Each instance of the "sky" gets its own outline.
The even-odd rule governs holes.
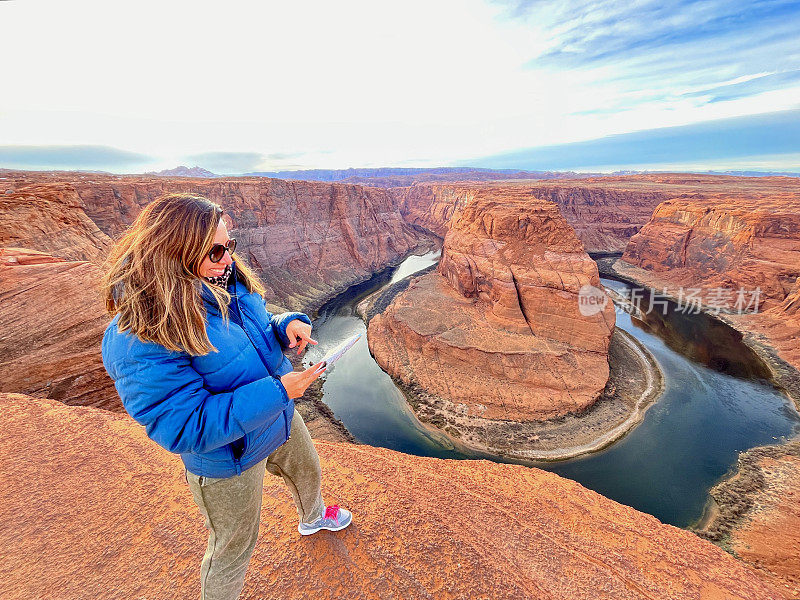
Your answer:
[[[800,88],[800,2],[776,0],[544,1],[471,0],[332,2],[106,2],[15,0],[0,2],[4,62],[0,98],[0,167],[90,169],[132,173],[195,164],[219,173],[318,168],[471,166],[534,169],[733,169],[800,170]]]

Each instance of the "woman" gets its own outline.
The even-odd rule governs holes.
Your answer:
[[[325,506],[321,493],[320,461],[305,425],[293,403],[324,370],[324,361],[296,373],[282,351],[298,345],[298,354],[315,341],[310,336],[312,325],[307,315],[295,311],[272,316],[265,308],[264,288],[252,271],[234,254],[235,240],[230,238],[219,206],[202,197],[189,194],[168,194],[147,205],[113,249],[102,285],[107,308],[113,318],[102,339],[102,358],[128,413],[145,428],[149,437],[167,450],[182,455],[187,483],[209,530],[208,546],[201,565],[201,597],[205,599],[238,598],[258,533],[264,472],[283,477],[297,506],[300,534],[307,535],[324,529],[337,531],[351,524],[352,513],[337,506]]]

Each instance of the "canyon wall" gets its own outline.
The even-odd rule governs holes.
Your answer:
[[[68,260],[89,261],[98,264],[104,260],[112,241],[86,213],[80,197],[70,183],[57,180],[51,181],[47,174],[31,174],[0,180],[0,247],[17,247],[40,251]]]
[[[674,285],[700,288],[702,296],[709,297],[715,288],[723,288],[734,293],[740,288],[761,291],[761,306],[766,309],[783,303],[800,275],[800,191],[796,197],[775,196],[767,198],[701,198],[669,200],[660,204],[645,227],[630,240],[621,259],[627,263],[658,274]],[[733,296],[730,300],[731,308],[735,300]]]
[[[684,305],[694,302],[711,311],[743,333],[747,343],[762,355],[780,381],[800,406],[800,347],[797,343],[800,330],[798,278],[800,274],[800,179],[767,178],[740,188],[729,182],[730,189],[708,192],[703,195],[670,200],[659,205],[650,221],[632,238],[621,259],[614,263],[613,268],[618,274],[682,300]]]
[[[423,235],[405,222],[397,209],[393,198],[386,190],[347,184],[333,184],[260,178],[229,178],[201,179],[89,174],[8,172],[4,183],[18,201],[14,209],[15,221],[35,221],[26,214],[50,205],[70,223],[70,230],[96,249],[93,257],[68,249],[70,242],[53,240],[46,230],[19,239],[5,235],[14,245],[51,253],[64,258],[98,259],[106,254],[109,239],[118,237],[147,203],[164,193],[185,192],[200,194],[222,205],[233,220],[232,234],[240,243],[239,252],[263,278],[268,290],[268,302],[294,310],[313,311],[327,299],[347,287],[400,260],[419,245],[428,246]],[[55,222],[49,213],[43,221]]]
[[[307,539],[297,534],[297,512],[281,478],[265,475],[260,537],[249,566],[241,599],[290,598],[490,598],[498,600],[523,598],[645,600],[780,600],[783,592],[760,578],[757,572],[701,538],[601,496],[575,482],[538,469],[483,461],[444,460],[413,456],[381,448],[317,441],[326,503],[343,505],[354,513],[353,525],[340,532],[321,532]],[[56,597],[61,600],[146,598],[156,600],[199,596],[199,565],[208,540],[202,517],[187,487],[180,459],[149,440],[142,428],[125,415],[17,395],[0,394],[0,463],[6,466],[0,493],[0,520],[14,525],[3,530],[4,558],[9,566],[0,580],[0,597],[9,600]]]
[[[471,186],[501,187],[510,190],[517,190],[532,197],[556,203],[563,216],[572,227],[588,252],[605,252],[622,253],[631,237],[647,224],[657,206],[664,201],[676,199],[705,199],[712,203],[731,197],[764,200],[796,196],[796,180],[783,177],[739,177],[674,173],[612,176],[554,180],[515,180],[499,182],[472,183]],[[447,223],[453,214],[455,198],[453,192],[460,184],[432,183],[418,183],[412,186],[391,189],[402,214],[408,222],[426,228],[443,238],[447,228]]]
[[[506,189],[511,193],[527,195],[532,199],[555,202],[564,217],[574,230],[588,252],[621,252],[629,239],[646,223],[657,204],[669,197],[667,192],[656,189],[630,190],[613,178],[610,183],[604,178],[588,178],[577,180],[510,181],[501,183],[470,184],[472,185]],[[392,189],[404,218],[411,223],[425,228],[444,238],[457,198],[457,184],[443,184],[419,184],[409,187]],[[617,186],[609,185],[616,181]]]
[[[0,321],[2,328],[0,339],[0,391],[18,392],[60,400],[71,404],[96,406],[114,410],[123,409],[112,383],[103,366],[100,354],[100,341],[108,321],[97,287],[101,274],[97,265],[84,261],[68,261],[31,250],[15,248],[0,248]]]
[[[328,298],[391,264],[395,263],[419,245],[420,235],[404,222],[388,193],[383,190],[352,185],[251,178],[195,180],[155,178],[143,181],[125,178],[88,183],[76,181],[75,188],[90,217],[111,236],[115,236],[135,218],[142,206],[164,193],[181,191],[200,194],[222,205],[233,220],[231,235],[241,242],[240,253],[259,274],[266,285],[268,302],[294,310],[311,311],[316,309]]]
[[[545,420],[584,410],[595,401],[609,379],[608,348],[616,317],[610,301],[596,313],[584,316],[579,309],[579,291],[583,285],[600,286],[597,268],[554,203],[535,199],[512,188],[468,187],[450,188],[455,209],[449,223],[438,270],[413,279],[405,291],[399,293],[384,312],[368,322],[369,349],[383,369],[407,386],[417,386],[436,398],[452,427],[459,428],[458,420],[477,422]]]
[[[96,285],[113,238],[119,236],[149,201],[164,193],[181,191],[202,194],[223,205],[234,221],[233,235],[240,243],[240,253],[262,276],[268,288],[268,300],[274,312],[297,309],[310,312],[330,296],[396,262],[427,239],[403,220],[388,192],[354,185],[294,182],[252,178],[201,180],[72,173],[4,171],[0,186],[0,206],[3,216],[0,226],[0,315],[3,324],[0,339],[0,391],[21,392],[58,399],[71,404],[87,404],[121,411],[119,399],[101,364],[100,343],[107,318]]]

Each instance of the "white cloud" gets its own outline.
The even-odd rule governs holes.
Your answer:
[[[268,170],[299,164],[308,167],[388,166],[415,158],[420,166],[433,166],[516,148],[581,140],[614,133],[797,107],[797,87],[769,91],[726,102],[709,103],[703,96],[681,97],[681,90],[702,90],[706,82],[743,81],[773,70],[766,58],[750,61],[744,74],[732,65],[691,65],[690,57],[676,57],[690,65],[680,77],[643,86],[649,62],[670,51],[668,44],[643,54],[625,54],[608,63],[537,64],[535,60],[556,48],[596,52],[602,36],[640,36],[634,7],[621,11],[615,3],[571,4],[561,13],[558,2],[542,3],[526,18],[504,19],[502,6],[473,0],[410,1],[399,4],[376,2],[138,2],[132,5],[107,2],[0,2],[0,19],[5,25],[0,49],[13,59],[4,63],[4,90],[0,98],[0,144],[99,144],[160,157],[150,168],[172,167],[190,156],[211,153],[252,153],[266,157],[259,169]],[[658,31],[667,31],[719,9],[720,3],[705,3],[666,16]],[[736,38],[728,32],[721,43],[727,48]],[[708,50],[715,62],[726,60]]]

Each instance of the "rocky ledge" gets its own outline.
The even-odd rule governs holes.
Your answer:
[[[703,525],[696,530],[701,535],[720,544],[734,555],[756,567],[769,580],[788,591],[791,597],[800,597],[800,484],[800,439],[783,445],[753,448],[741,454],[733,474],[713,487],[710,492],[712,500]]]
[[[345,531],[302,537],[296,532],[297,514],[283,480],[267,475],[264,484],[260,539],[252,558],[241,599],[246,600],[281,598],[431,598],[660,599],[778,600],[786,596],[757,572],[706,540],[604,497],[572,481],[538,469],[481,461],[457,461],[411,456],[381,448],[316,441],[322,464],[324,499],[354,511],[354,523]],[[203,520],[189,493],[180,459],[155,445],[129,417],[87,407],[69,407],[54,401],[0,393],[0,461],[5,466],[0,495],[0,521],[14,524],[4,530],[4,574],[0,581],[0,597],[9,600],[56,597],[62,600],[147,598],[154,600],[192,597],[199,595],[199,565],[208,539]]]

